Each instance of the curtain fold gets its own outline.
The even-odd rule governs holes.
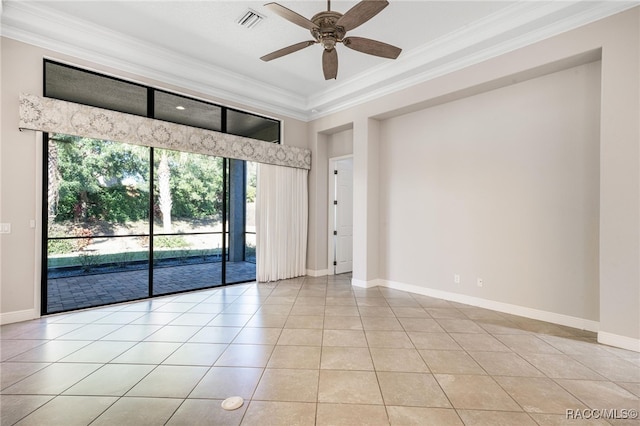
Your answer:
[[[258,164],[256,207],[256,225],[257,243],[256,247],[257,267],[257,279],[261,282],[266,282],[306,275],[307,232],[308,218],[308,170],[262,164]]]

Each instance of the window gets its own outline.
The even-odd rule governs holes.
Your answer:
[[[255,280],[255,224],[253,219],[255,194],[255,164],[248,167],[245,161],[60,134],[45,134],[43,186],[43,247],[42,314],[48,314],[233,283]],[[280,121],[267,118],[45,60],[44,67],[44,92],[45,96],[216,131],[220,131],[276,143],[280,143]]]

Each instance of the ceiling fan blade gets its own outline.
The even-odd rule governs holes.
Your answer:
[[[338,59],[337,52],[335,48],[329,50],[324,50],[322,59],[324,76],[326,80],[332,79],[336,79],[337,75],[338,67]]]
[[[275,51],[260,58],[262,60],[266,62],[295,52],[303,49],[316,43],[315,41],[304,41]]]
[[[347,47],[360,52],[381,57],[392,59],[396,59],[402,51],[402,49],[392,45],[378,41],[370,39],[358,37],[348,37],[343,40],[343,44]]]
[[[336,23],[337,26],[342,26],[347,32],[363,24],[383,10],[389,3],[385,0],[363,0],[357,4],[346,12]]]
[[[279,4],[274,2],[265,4],[265,7],[269,8],[271,11],[293,23],[298,25],[306,29],[311,30],[318,27],[314,23],[309,20],[301,15]]]

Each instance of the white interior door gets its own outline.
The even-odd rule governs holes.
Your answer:
[[[353,162],[352,158],[337,160],[334,164],[338,174],[334,174],[335,182],[335,214],[334,218],[335,242],[335,273],[338,274],[352,271],[353,259]]]

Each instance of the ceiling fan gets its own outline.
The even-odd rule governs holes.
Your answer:
[[[260,58],[264,61],[269,61],[298,51],[314,44],[321,44],[324,49],[322,61],[324,76],[326,80],[337,78],[338,58],[335,47],[337,43],[341,43],[347,47],[363,53],[391,59],[396,59],[403,49],[379,41],[360,37],[345,37],[347,32],[354,29],[371,19],[386,7],[389,3],[385,0],[362,0],[343,15],[339,12],[331,11],[331,2],[327,0],[327,11],[320,12],[313,16],[310,20],[291,10],[275,2],[264,5],[271,11],[293,23],[310,30],[313,40],[304,41],[275,51]]]

